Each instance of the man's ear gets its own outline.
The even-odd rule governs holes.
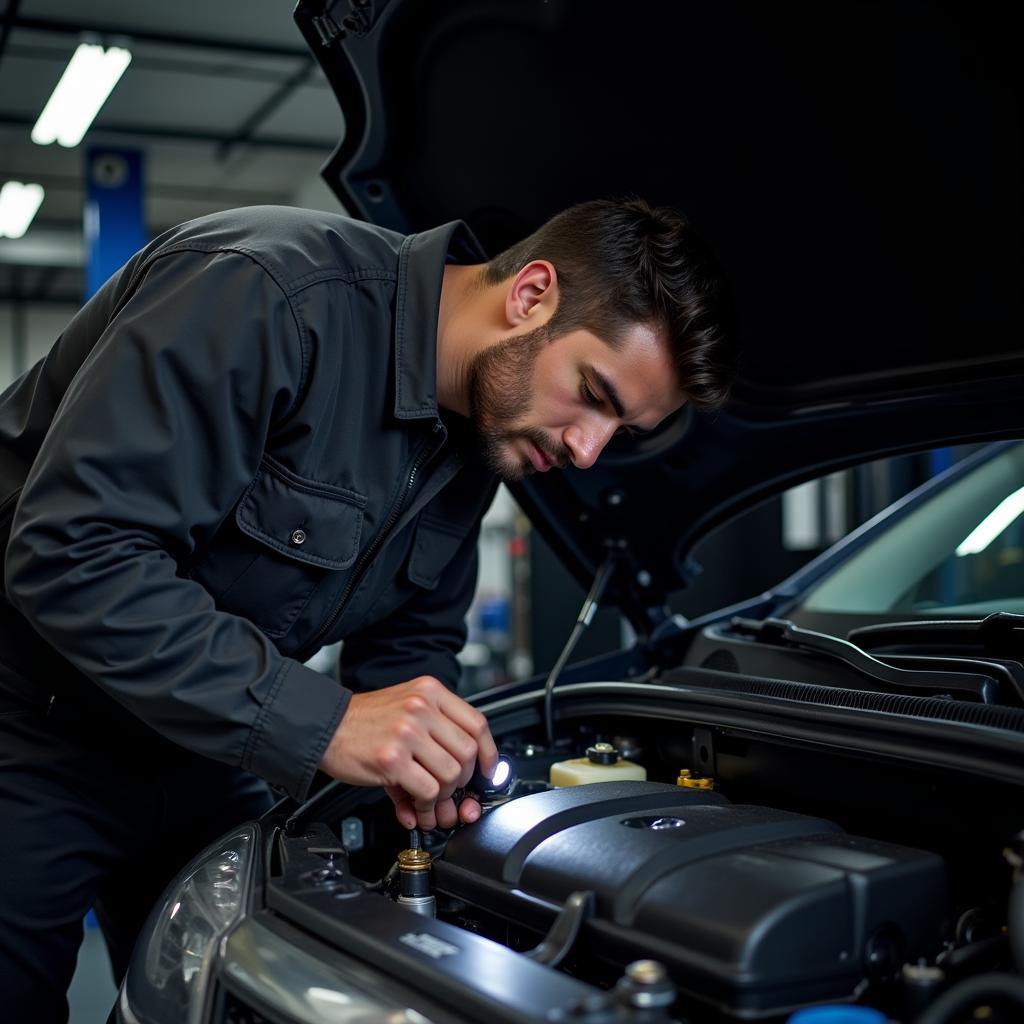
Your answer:
[[[558,296],[557,273],[553,264],[543,260],[535,260],[525,265],[517,274],[506,291],[505,306],[505,316],[510,326],[538,327],[549,320],[557,307]]]

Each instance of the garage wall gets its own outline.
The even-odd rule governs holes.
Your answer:
[[[73,303],[26,303],[20,306],[22,322],[18,323],[19,308],[12,302],[0,302],[0,389],[6,388],[19,372],[18,337],[23,338],[22,344],[24,353],[22,371],[30,366],[47,352],[66,324],[80,307]],[[338,213],[346,212],[320,176],[320,174],[303,176],[287,196],[268,196],[266,201],[280,202],[299,207]],[[201,211],[186,208],[184,215],[186,219]]]
[[[18,365],[20,361],[22,371],[30,366],[47,352],[79,307],[73,304],[27,304],[16,306],[12,303],[0,303],[0,388],[6,388],[19,373]]]

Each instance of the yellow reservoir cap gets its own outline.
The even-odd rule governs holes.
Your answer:
[[[681,769],[677,779],[677,786],[697,789],[710,790],[714,788],[714,782],[712,778],[701,776],[694,776],[690,769]]]

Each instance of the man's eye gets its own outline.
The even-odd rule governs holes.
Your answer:
[[[584,378],[581,378],[581,383],[580,387],[582,397],[587,404],[594,406],[599,406],[603,404],[601,398],[592,391]]]

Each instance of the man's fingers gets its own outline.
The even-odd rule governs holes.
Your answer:
[[[439,707],[446,717],[456,724],[460,729],[474,739],[477,747],[474,760],[479,762],[484,773],[490,775],[497,766],[498,752],[485,717],[468,703],[449,691],[445,690],[439,697]]]
[[[481,769],[486,776],[491,777],[497,768],[499,756],[497,748],[489,729],[488,727],[478,740],[479,754],[479,761]]]
[[[457,823],[459,819],[459,811],[452,798],[440,801],[435,806],[434,811],[438,826],[442,828],[447,829],[454,827]]]
[[[476,738],[465,731],[454,722],[442,716],[431,723],[430,738],[457,763],[459,769],[454,780],[455,786],[464,786],[472,775],[478,755],[478,746]]]
[[[406,827],[419,827],[429,829],[435,827],[433,808],[439,797],[443,798],[437,780],[419,764],[414,761],[409,763],[399,779],[399,786],[408,794],[409,805],[413,810],[417,820]],[[400,815],[399,819],[404,824],[408,818]]]
[[[479,801],[471,796],[466,796],[456,805],[453,799],[441,800],[434,804],[434,815],[437,825],[443,828],[452,828],[459,822],[469,824],[479,820],[482,810]],[[395,806],[396,817],[403,828],[410,829],[417,827],[427,829],[434,827],[426,823],[426,818],[421,822],[412,798],[403,788],[396,786],[386,786],[385,791]]]
[[[499,755],[494,741],[489,730],[486,726],[484,732],[477,737],[477,755],[475,760],[483,774],[488,778],[492,777],[498,765]]]
[[[413,755],[416,762],[431,778],[435,784],[434,799],[443,799],[451,795],[460,783],[461,776],[464,774],[462,765],[441,746],[431,741],[417,749]]]
[[[396,816],[404,827],[434,828],[438,820],[448,828],[460,818],[451,797],[455,789],[468,783],[477,762],[485,773],[492,773],[497,763],[497,751],[484,716],[432,677],[422,676],[380,691],[354,695],[321,760],[320,768],[333,777],[357,785],[383,785],[396,807]]]
[[[414,801],[413,804],[417,826],[423,831],[429,831],[437,827],[436,806],[435,802],[425,801]]]
[[[468,824],[479,820],[481,813],[481,807],[478,801],[472,797],[466,797],[460,803],[458,809],[458,818],[464,823]]]
[[[385,786],[385,791],[394,804],[396,817],[402,827],[408,829],[417,827],[417,816],[410,796],[403,788],[396,786]]]
[[[432,773],[444,789],[464,784],[472,774],[475,764],[482,760],[486,770],[492,770],[497,759],[497,753],[484,716],[434,678],[424,676],[412,681],[410,695],[406,698],[405,709],[417,718],[426,735],[417,737],[418,742],[410,748],[413,756]],[[433,743],[458,764],[458,771],[452,772],[452,762],[432,747]]]

